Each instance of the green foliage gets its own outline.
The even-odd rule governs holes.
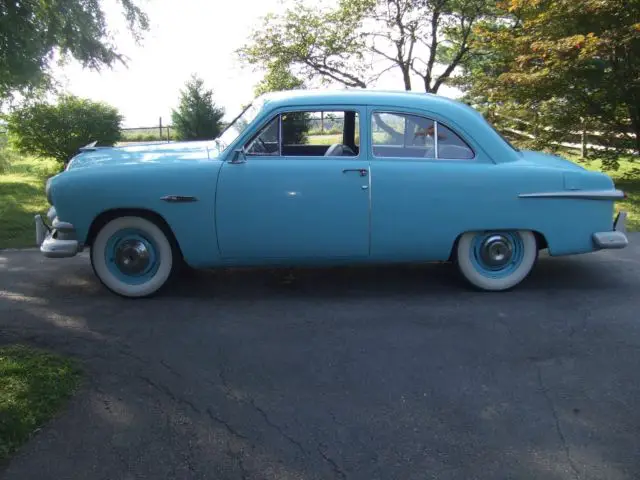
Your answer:
[[[56,413],[73,393],[80,380],[81,372],[78,366],[71,360],[49,352],[20,345],[0,347],[0,461],[4,461],[40,427]]]
[[[304,81],[295,76],[286,65],[279,61],[275,61],[268,64],[266,74],[256,87],[254,92],[256,96],[269,92],[288,90],[292,90],[304,88]]]
[[[109,66],[124,59],[113,44],[109,34],[104,13],[99,0],[29,0],[21,1],[3,0],[0,6],[0,93],[0,99],[6,98],[15,91],[25,92],[50,85],[50,65],[54,53],[59,54],[62,59],[75,58],[85,67],[97,69],[103,66]],[[149,28],[148,18],[137,4],[138,0],[118,0],[123,10],[129,29],[137,40],[141,38],[141,34]]]
[[[34,226],[33,219],[35,214],[45,214],[49,207],[44,190],[46,179],[58,172],[61,165],[53,159],[45,159],[19,155],[9,149],[5,150],[9,158],[9,165],[0,175],[0,225],[0,248],[19,248],[31,246],[35,246]]]
[[[179,105],[177,109],[172,111],[172,121],[176,138],[180,140],[203,140],[216,138],[222,130],[222,119],[225,113],[223,108],[215,105],[213,98],[213,91],[204,87],[204,80],[193,74],[186,84],[186,88],[181,92]]]
[[[309,119],[311,115],[307,112],[290,112],[282,115],[282,141],[284,145],[299,144],[306,144],[308,139],[308,134],[310,127]]]
[[[242,61],[266,70],[275,62],[288,68],[293,68],[306,78],[353,87],[365,87],[390,69],[398,69],[402,74],[404,89],[411,90],[412,74],[422,78],[425,91],[436,92],[450,77],[456,66],[472,55],[473,26],[476,22],[493,20],[496,13],[495,0],[339,0],[334,8],[310,6],[302,0],[291,0],[283,14],[269,14],[255,30],[250,41],[237,52]],[[445,64],[442,73],[435,75],[436,61]],[[418,55],[419,49],[426,50],[427,56]]]
[[[35,103],[14,111],[8,117],[8,129],[11,141],[18,151],[43,157],[52,157],[65,164],[77,153],[79,148],[94,141],[103,146],[112,145],[119,140],[122,117],[114,107],[101,102],[96,102],[70,95],[60,96],[57,104]]]
[[[4,173],[8,171],[12,163],[18,159],[18,154],[11,149],[6,147],[7,146],[0,145],[0,174]]]
[[[167,137],[171,140],[175,140],[176,131],[172,128],[169,129],[169,133],[167,135],[167,127],[163,127],[162,132],[162,136],[160,135],[159,128],[147,128],[128,130],[123,130],[121,140],[123,142],[139,142],[162,141],[167,141]]]
[[[241,59],[247,63],[268,70],[273,63],[282,66],[296,66],[304,77],[309,79],[319,76],[325,80],[331,80],[351,87],[364,87],[365,84],[361,77],[365,72],[363,46],[358,30],[361,26],[362,18],[358,15],[348,15],[340,9],[325,11],[310,6],[302,0],[293,0],[283,14],[269,14],[263,18],[262,25],[255,29],[250,43],[241,48],[238,52]]]
[[[486,110],[499,124],[508,125],[507,117],[515,117],[529,122],[528,132],[537,137],[526,142],[534,148],[549,146],[554,142],[579,142],[581,133],[592,131],[602,134],[588,137],[586,143],[598,144],[612,149],[605,164],[614,168],[621,150],[631,148],[640,153],[640,14],[640,3],[623,0],[509,0],[502,3],[505,22],[500,25],[480,24],[476,30],[475,46],[482,55],[464,62],[464,74],[457,82],[465,91],[468,102]]]

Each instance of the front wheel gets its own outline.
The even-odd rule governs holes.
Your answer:
[[[172,272],[174,264],[174,253],[171,243],[161,228],[151,221],[140,217],[129,216],[117,218],[108,222],[98,233],[92,245],[90,253],[92,266],[98,278],[111,291],[122,296],[136,298],[149,296],[158,291],[168,280]]]
[[[535,264],[538,257],[538,245],[534,234],[530,231],[521,230],[519,231],[500,231],[468,232],[463,234],[459,240],[456,250],[456,262],[460,271],[467,281],[481,290],[494,291],[507,290],[517,285],[527,277]]]

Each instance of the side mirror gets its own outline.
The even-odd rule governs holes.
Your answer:
[[[234,164],[239,164],[246,163],[246,156],[244,152],[244,149],[237,149],[233,151],[233,152],[229,163]]]

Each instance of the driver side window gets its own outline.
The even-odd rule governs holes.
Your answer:
[[[279,116],[277,116],[258,133],[245,147],[245,155],[276,156],[280,155],[279,130]]]
[[[245,145],[245,154],[254,156],[315,157],[357,156],[360,148],[360,125],[357,111],[347,110],[324,110],[320,111],[292,111],[279,114]]]

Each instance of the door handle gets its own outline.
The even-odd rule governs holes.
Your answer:
[[[358,172],[362,177],[367,176],[368,172],[368,170],[366,169],[343,169],[342,171],[343,173],[354,172]]]

